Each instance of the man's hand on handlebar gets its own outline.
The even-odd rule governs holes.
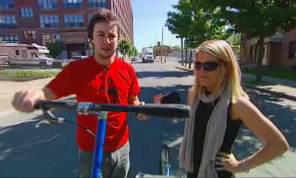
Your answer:
[[[19,92],[16,92],[13,99],[11,103],[16,110],[23,112],[32,112],[34,111],[34,107],[35,103],[37,100],[41,100],[45,99],[44,92],[41,90],[36,90],[30,89],[32,90],[23,90]]]

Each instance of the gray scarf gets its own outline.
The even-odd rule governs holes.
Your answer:
[[[225,133],[227,121],[227,117],[228,107],[230,99],[230,94],[229,90],[225,89],[223,91],[218,92],[214,95],[205,96],[204,92],[198,94],[198,99],[192,104],[190,113],[189,117],[186,121],[184,130],[184,134],[179,155],[180,163],[180,167],[185,169],[188,172],[194,172],[193,159],[193,140],[195,120],[195,113],[198,107],[199,101],[200,99],[205,103],[213,102],[220,97],[220,98],[213,111],[209,119],[207,126],[204,144],[202,157],[198,177],[218,177],[215,168],[215,160],[223,141]]]

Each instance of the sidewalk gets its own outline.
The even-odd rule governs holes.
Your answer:
[[[261,92],[269,93],[269,94],[278,96],[279,97],[288,99],[294,101],[296,101],[296,81],[282,79],[262,76],[262,83],[265,83],[261,85],[259,85],[251,84],[250,81],[255,81],[255,75],[247,74],[243,73],[242,76],[242,80],[243,84],[245,87],[257,90]],[[176,66],[177,69],[184,70],[189,72],[193,72],[193,70],[187,68]]]
[[[40,79],[31,81],[20,82],[8,81],[0,81],[0,101],[1,99],[0,106],[0,117],[4,116],[14,111],[13,107],[11,105],[11,101],[15,93],[24,89],[31,89],[29,88],[39,89],[43,88],[52,78],[48,78],[44,79]]]

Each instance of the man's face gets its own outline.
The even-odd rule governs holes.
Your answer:
[[[118,41],[118,35],[117,30],[118,30],[116,25],[111,23],[104,22],[100,22],[95,24],[93,32],[93,39],[91,39],[92,44],[93,43],[95,50],[96,56],[97,56],[102,59],[110,59],[115,53],[117,47]]]

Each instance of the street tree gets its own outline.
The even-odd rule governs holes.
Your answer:
[[[50,55],[54,58],[60,54],[64,49],[64,45],[61,41],[57,41],[53,43],[47,45],[49,52]]]
[[[226,39],[229,35],[225,30],[226,26],[225,25],[225,21],[219,20],[218,18],[214,18],[221,12],[217,7],[211,10],[206,11],[200,6],[198,1],[183,0],[178,2],[178,4],[172,7],[177,11],[168,12],[168,17],[166,23],[166,25],[171,32],[178,35],[181,39],[184,38],[185,40],[185,48],[196,48],[200,44],[205,41],[211,39]],[[183,42],[180,44],[183,45]],[[183,46],[180,47],[183,49]],[[186,54],[187,57],[187,51]]]
[[[168,56],[169,53],[172,53],[172,48],[168,46],[164,45],[160,46],[157,46],[153,47],[153,51],[156,56],[162,56],[160,55],[167,56]]]
[[[229,25],[228,31],[236,33],[241,33],[248,39],[257,38],[256,53],[256,68],[257,70],[256,81],[261,81],[262,75],[262,61],[264,49],[263,48],[264,40],[266,37],[270,37],[279,31],[288,31],[296,27],[296,0],[209,0],[190,0],[195,3],[197,2],[207,11],[211,11],[218,8],[221,13],[217,17],[222,20]]]
[[[128,54],[129,57],[134,56],[138,56],[139,53],[138,52],[135,46],[133,44],[131,48],[131,49]]]
[[[175,46],[173,46],[172,49],[176,51],[181,51],[181,47],[177,45]]]
[[[119,51],[124,57],[124,59],[127,54],[129,56],[132,52],[132,50],[133,46],[129,40],[125,39],[124,39],[120,41],[118,45],[118,49]]]

